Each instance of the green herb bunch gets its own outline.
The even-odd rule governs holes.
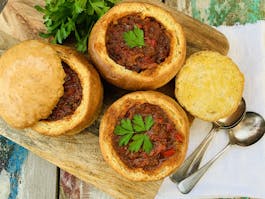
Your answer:
[[[136,114],[131,121],[129,118],[123,119],[121,120],[120,124],[115,127],[114,133],[121,136],[119,142],[119,146],[129,145],[129,151],[134,152],[138,152],[142,146],[143,151],[144,151],[149,154],[153,147],[153,145],[149,137],[145,132],[150,130],[154,123],[153,117],[149,115],[149,116],[145,117],[144,121],[142,116],[138,114]],[[131,138],[133,140],[130,142]]]
[[[34,6],[38,11],[44,14],[44,23],[47,29],[47,33],[41,33],[40,36],[44,38],[55,37],[52,41],[54,43],[61,43],[72,34],[74,34],[76,41],[76,47],[78,51],[85,52],[87,49],[87,43],[90,32],[95,22],[113,6],[119,0],[46,0],[46,4],[44,8],[40,6]]]

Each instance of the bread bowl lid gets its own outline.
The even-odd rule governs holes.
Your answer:
[[[65,75],[60,59],[55,50],[46,43],[36,40],[27,40],[11,48],[4,53],[0,59],[0,115],[7,123],[16,128],[23,128],[31,126],[38,121],[47,117],[51,114],[52,110],[56,105],[60,98],[63,94],[64,90],[63,86]]]

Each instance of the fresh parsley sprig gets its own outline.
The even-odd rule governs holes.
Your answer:
[[[142,47],[145,45],[144,40],[144,32],[143,30],[139,28],[135,25],[133,30],[128,31],[123,33],[123,37],[126,43],[130,48],[139,47],[141,48]]]
[[[128,118],[124,119],[121,120],[119,125],[116,126],[114,132],[117,135],[121,136],[119,140],[119,146],[129,145],[129,151],[134,152],[138,152],[142,146],[143,151],[144,151],[149,154],[153,147],[153,145],[149,137],[145,132],[151,129],[151,128],[154,124],[154,121],[151,115],[150,115],[146,117],[144,121],[143,118],[140,114],[136,114],[135,116],[134,114],[132,121]]]
[[[72,34],[75,36],[76,42],[76,47],[78,51],[85,52],[87,49],[87,42],[89,34],[95,22],[115,4],[120,0],[46,0],[44,8],[40,6],[34,6],[38,11],[44,14],[43,19],[44,19],[44,23],[47,29],[47,33],[41,33],[40,36],[46,38],[53,36],[54,38],[52,42],[55,43],[61,43]]]

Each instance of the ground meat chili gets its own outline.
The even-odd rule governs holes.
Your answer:
[[[56,106],[53,110],[51,115],[46,119],[44,120],[50,121],[54,121],[59,120],[65,117],[66,116],[73,114],[76,109],[80,104],[82,97],[82,89],[80,81],[76,72],[71,69],[66,63],[62,62],[62,65],[64,70],[66,74],[66,76],[64,80],[65,81],[63,85],[64,87],[64,93],[62,97],[60,99]]]
[[[152,17],[147,17],[143,19],[139,14],[131,14],[133,15],[128,15],[119,19],[108,26],[106,36],[106,44],[107,50],[109,57],[113,59],[117,63],[123,66],[127,69],[138,72],[138,73],[146,69],[156,68],[159,64],[163,62],[169,55],[170,49],[170,38],[169,34],[161,24]],[[134,26],[137,26],[144,31],[144,39],[145,45],[142,47],[138,47],[130,48],[125,42],[123,36],[124,32],[127,32],[134,29]]]
[[[112,141],[113,146],[115,150],[118,154],[122,161],[130,168],[142,168],[145,170],[151,170],[157,167],[164,161],[170,157],[177,154],[177,145],[183,141],[182,136],[177,130],[173,122],[169,118],[162,108],[159,107],[159,106],[147,103],[141,104],[135,105],[128,110],[126,114],[119,119],[118,124],[122,118],[128,118],[132,119],[135,114],[140,114],[143,118],[143,119],[149,115],[151,115],[154,121],[154,124],[149,131],[145,132],[150,138],[153,145],[152,151],[148,154],[141,149],[137,152],[131,152],[127,149],[129,145],[119,146],[119,142],[120,136],[114,134]]]

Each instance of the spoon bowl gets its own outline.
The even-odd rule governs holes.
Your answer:
[[[234,144],[242,146],[247,146],[251,145],[255,143],[261,139],[265,132],[265,121],[262,116],[256,113],[252,112],[247,112],[241,123],[229,131],[229,142],[224,149],[219,152],[218,154],[202,167],[195,172],[190,175],[186,178],[178,183],[178,187],[181,192],[185,194],[190,192],[203,175],[214,162],[232,145]]]
[[[235,127],[234,127],[232,131],[229,131],[229,133],[230,143],[242,146],[248,146],[253,144],[257,142],[263,135],[265,131],[265,122],[263,118],[259,114],[252,112],[248,112],[246,117],[242,120],[242,122]]]
[[[170,177],[171,180],[176,183],[179,182],[185,178],[190,175],[198,169],[204,154],[210,142],[216,133],[220,129],[229,129],[235,127],[244,118],[246,110],[246,104],[244,99],[243,97],[236,111],[228,117],[220,119],[217,121],[213,122],[213,124],[212,128],[208,134],[204,139],[202,142],[195,150],[184,162],[178,170],[173,174]]]

